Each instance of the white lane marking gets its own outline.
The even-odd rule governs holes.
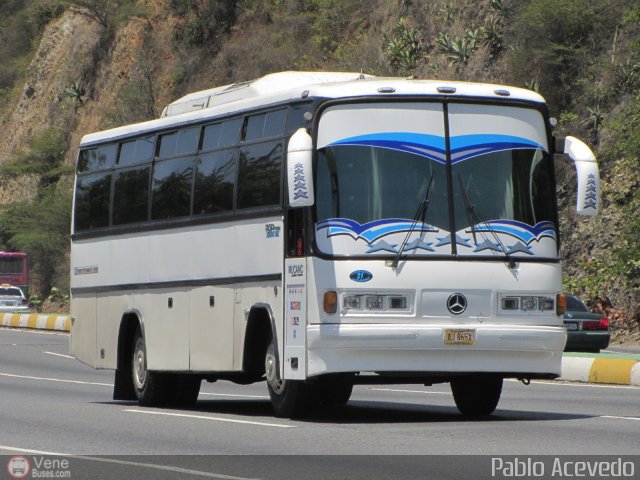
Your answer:
[[[13,374],[5,373],[0,372],[0,376],[25,379],[46,381],[75,384],[92,385],[104,386],[113,387],[113,384],[108,383],[90,382],[86,381],[72,380],[51,378],[30,376],[26,376]]]
[[[532,380],[531,383],[534,384],[548,385],[559,386],[580,387],[585,388],[601,388],[620,389],[635,390],[640,389],[640,386],[628,385],[611,385],[579,383],[570,382],[562,381],[550,381]],[[504,379],[507,381],[521,383],[520,380],[514,379]]]
[[[40,455],[62,456],[66,456],[66,454],[53,452],[30,449],[18,448],[19,447],[4,446],[0,445],[0,451],[8,451],[31,454]]]
[[[155,415],[167,416],[183,418],[198,419],[223,422],[244,424],[280,428],[297,428],[297,425],[279,424],[241,420],[219,417],[214,417],[201,415],[183,414],[134,409],[124,409],[125,412],[137,413]]]
[[[259,395],[254,395],[236,394],[214,393],[204,392],[200,392],[200,395],[212,396],[227,397],[242,398],[263,399],[267,399],[271,398],[269,396]]]
[[[377,391],[397,392],[404,393],[409,393],[428,394],[451,395],[451,393],[449,392],[425,391],[421,390],[422,391],[412,390],[399,389],[381,388],[368,388],[368,390]]]
[[[52,355],[75,360],[75,357],[68,355],[58,353],[54,352],[47,351],[43,351],[43,353],[50,355]]]
[[[612,419],[631,420],[636,421],[640,421],[640,417],[634,417],[616,416],[600,416],[600,418]]]
[[[166,465],[152,464],[99,457],[80,455],[73,455],[62,453],[44,451],[7,446],[0,446],[0,451],[24,453],[35,455],[40,455],[61,456],[81,460],[85,460],[98,462],[132,466],[180,473],[203,477],[230,480],[258,480],[250,478],[234,476],[181,468]]]

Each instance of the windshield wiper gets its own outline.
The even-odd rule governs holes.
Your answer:
[[[435,175],[435,170],[432,170],[432,172],[426,192],[424,197],[419,204],[411,226],[404,239],[391,265],[395,269],[398,265],[403,252],[410,236],[415,229],[419,219],[422,219],[422,223],[424,224],[428,208]]]
[[[516,263],[510,255],[507,249],[491,225],[478,214],[474,206],[469,199],[467,190],[464,186],[462,178],[458,173],[458,178],[460,185],[464,207],[467,215],[468,221],[469,222],[475,245],[478,246],[476,235],[475,225],[479,224],[483,224],[488,232],[490,232],[505,256],[509,267],[512,269],[516,267]]]

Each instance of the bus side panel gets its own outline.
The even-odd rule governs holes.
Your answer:
[[[267,308],[272,316],[273,322],[276,329],[276,336],[279,349],[279,355],[283,354],[282,346],[283,336],[283,317],[282,315],[284,294],[281,281],[275,281],[259,284],[238,286],[235,290],[234,341],[234,370],[242,370],[243,364],[245,339],[250,310],[255,306]]]
[[[118,336],[122,319],[124,313],[133,309],[133,294],[124,292],[110,292],[97,294],[97,364],[98,368],[112,369],[117,369]]]
[[[70,340],[70,353],[77,359],[93,367],[97,367],[97,351],[96,344],[97,334],[96,330],[97,304],[95,293],[87,293],[85,294],[73,294],[71,301],[71,310],[73,313],[73,317]]]
[[[190,289],[186,288],[179,289],[156,289],[134,293],[134,307],[142,316],[147,358],[147,369],[152,370],[170,370],[185,371],[189,370],[189,339]]]
[[[228,287],[208,287],[194,288],[191,293],[190,346],[190,369],[194,371],[233,371],[234,337],[234,288]]]

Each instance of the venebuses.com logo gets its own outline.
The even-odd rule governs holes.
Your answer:
[[[7,470],[11,478],[18,479],[26,478],[30,471],[31,467],[28,459],[22,456],[15,456],[10,458],[7,464]]]
[[[8,459],[7,470],[11,479],[38,478],[47,478],[66,479],[71,478],[70,463],[68,459],[64,458],[54,458],[41,456],[35,456],[29,459],[23,456],[14,456]]]

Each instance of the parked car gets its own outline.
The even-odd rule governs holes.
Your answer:
[[[23,313],[29,311],[28,301],[20,288],[6,284],[2,284],[0,287],[0,312],[10,312]]]
[[[603,314],[592,313],[586,305],[584,301],[578,297],[573,295],[567,295],[567,310],[563,317],[564,323],[568,336],[565,351],[580,352],[597,352],[608,347],[610,341],[609,324],[607,317]]]

